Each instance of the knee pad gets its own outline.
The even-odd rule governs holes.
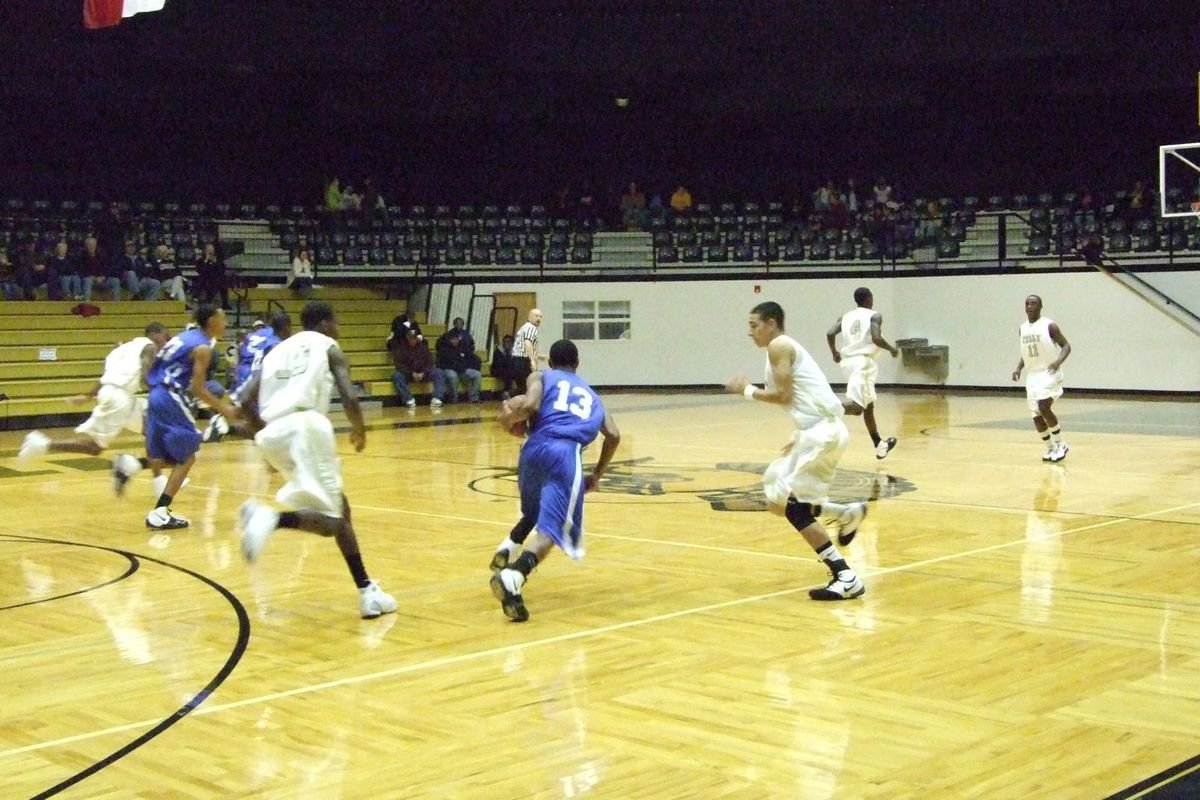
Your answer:
[[[785,516],[792,525],[799,531],[813,524],[816,520],[813,506],[808,503],[803,503],[799,502],[793,498],[790,498],[787,503],[785,511]]]

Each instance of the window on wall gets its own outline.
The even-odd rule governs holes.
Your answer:
[[[564,337],[574,340],[613,340],[630,338],[631,324],[630,301],[564,301],[562,316]]]

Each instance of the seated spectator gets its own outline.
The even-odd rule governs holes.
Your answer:
[[[894,224],[894,236],[896,242],[910,248],[914,245],[917,227],[911,211],[907,205],[901,207],[896,217]]]
[[[466,329],[463,318],[454,318],[453,327],[439,338],[436,346],[437,352],[437,366],[444,372],[450,403],[456,403],[458,399],[458,385],[460,380],[466,382],[468,389],[468,396],[471,403],[478,403],[480,399],[481,372],[479,368],[481,364],[475,353],[474,340]]]
[[[68,244],[64,241],[59,241],[55,246],[53,254],[48,262],[48,269],[58,275],[61,299],[67,299],[82,300],[82,281],[78,271],[78,265],[76,261],[68,257]]]
[[[565,219],[572,218],[574,214],[574,207],[570,195],[570,189],[565,185],[558,188],[555,192],[549,204],[548,212],[553,219]]]
[[[61,299],[59,275],[47,268],[47,260],[44,253],[35,248],[32,256],[31,265],[27,268],[19,269],[17,279],[26,300],[38,300],[37,289],[45,286],[47,299],[56,300]]]
[[[145,300],[155,300],[160,298],[161,281],[149,275],[145,261],[138,252],[136,242],[129,240],[124,243],[124,252],[119,260],[117,270],[131,296]]]
[[[398,342],[403,341],[406,334],[410,329],[415,332],[419,341],[425,341],[419,325],[415,320],[410,320],[406,314],[396,316],[392,321],[391,329],[386,341],[389,348],[389,350],[393,341]]]
[[[310,291],[313,287],[315,274],[313,265],[307,248],[301,246],[292,261],[288,274],[287,285],[289,289],[302,294]]]
[[[829,223],[832,228],[843,229],[847,227],[849,223],[849,213],[844,199],[840,192],[835,186],[831,186],[829,190],[829,209],[828,213]]]
[[[6,250],[0,249],[0,290],[6,300],[17,300],[21,298],[21,288],[16,279],[16,273],[15,269],[10,261]]]
[[[646,196],[639,188],[636,182],[630,182],[627,192],[622,195],[619,204],[619,208],[623,227],[627,230],[638,230],[645,222]]]
[[[363,180],[363,191],[360,202],[361,211],[368,216],[385,212],[386,210],[386,203],[376,187],[372,178],[368,177]]]
[[[97,283],[111,292],[113,301],[120,301],[120,281],[113,271],[113,264],[98,247],[98,243],[96,237],[88,237],[84,243],[84,249],[79,258],[77,273],[82,276],[83,302],[91,302],[92,288]]]
[[[419,337],[415,328],[405,328],[403,338],[389,338],[388,347],[393,359],[394,369],[392,378],[393,384],[402,403],[410,408],[414,408],[416,404],[409,387],[410,382],[423,382],[427,380],[433,383],[431,407],[436,409],[442,406],[441,398],[445,391],[445,377],[442,371],[435,366],[427,343]]]
[[[163,293],[166,297],[182,302],[186,302],[185,283],[182,275],[177,265],[173,262],[170,249],[165,244],[160,244],[156,248],[152,257],[147,263],[147,274],[160,281]]]
[[[829,210],[830,206],[830,187],[833,181],[827,181],[825,184],[819,185],[812,195],[812,208],[815,213],[823,214]]]
[[[358,212],[361,208],[361,196],[355,192],[353,187],[348,184],[342,189],[340,203],[340,210],[344,212]]]
[[[194,295],[199,303],[213,303],[217,295],[220,295],[222,308],[229,310],[229,280],[225,263],[218,253],[215,244],[210,242],[204,246],[203,253],[196,263],[195,267],[197,272]]]
[[[919,223],[916,236],[919,243],[926,244],[937,243],[941,227],[942,217],[941,207],[936,200],[929,200]]]
[[[873,188],[875,204],[889,206],[892,201],[892,188],[888,183],[884,176],[880,176],[877,180]]]
[[[514,339],[511,335],[505,335],[502,340],[501,344],[494,349],[491,359],[490,372],[492,376],[501,380],[503,385],[502,399],[506,400],[513,396],[514,388],[515,366],[511,353]]]
[[[1130,217],[1136,219],[1150,216],[1153,210],[1155,199],[1153,191],[1146,187],[1142,181],[1137,181],[1129,195],[1128,202]]]
[[[335,176],[326,185],[324,196],[324,206],[326,211],[337,211],[341,210],[341,191],[339,178]]]
[[[677,214],[689,213],[692,208],[693,204],[692,196],[683,184],[679,184],[677,188],[671,196],[669,203],[673,211]]]

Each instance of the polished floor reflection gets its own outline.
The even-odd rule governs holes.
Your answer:
[[[852,440],[836,485],[839,495],[874,500],[862,533],[845,554],[868,582],[862,600],[830,605],[810,603],[804,591],[823,580],[823,570],[787,524],[758,510],[757,475],[787,437],[787,419],[771,409],[716,395],[614,395],[606,398],[625,435],[611,481],[587,502],[588,558],[577,565],[557,555],[538,568],[526,590],[531,622],[508,624],[487,588],[489,554],[515,520],[517,442],[494,425],[495,406],[389,411],[372,419],[367,451],[358,456],[341,437],[345,474],[367,568],[401,606],[398,615],[359,620],[356,591],[332,541],[290,532],[275,536],[255,568],[242,564],[234,528],[238,504],[277,486],[246,441],[208,445],[173,509],[193,521],[190,530],[154,535],[143,526],[151,486],[139,477],[123,501],[113,499],[103,461],[67,456],[19,465],[13,458],[21,433],[0,433],[0,660],[0,796],[25,798],[60,789],[65,797],[294,798],[716,798],[1101,797],[1197,755],[1200,712],[1200,404],[1066,398],[1057,406],[1073,451],[1061,465],[1044,464],[1021,398],[910,394],[881,397],[879,424],[901,444],[886,461],[877,461],[859,420],[849,420]]]

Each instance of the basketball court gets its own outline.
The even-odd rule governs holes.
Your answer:
[[[901,437],[890,458],[877,462],[860,421],[848,418],[852,439],[836,483],[839,498],[872,500],[867,522],[845,555],[868,583],[861,601],[810,603],[805,591],[825,581],[825,570],[787,523],[761,511],[758,475],[789,435],[786,415],[723,394],[606,394],[624,437],[616,465],[587,505],[588,557],[575,564],[557,554],[537,569],[527,588],[528,624],[508,623],[487,587],[490,552],[516,520],[516,441],[495,425],[496,404],[385,412],[371,419],[367,450],[357,455],[340,436],[346,481],[367,569],[400,603],[397,615],[359,620],[356,591],[333,542],[297,532],[279,532],[253,569],[241,562],[234,520],[241,501],[272,492],[249,442],[207,444],[174,507],[193,527],[167,535],[145,529],[150,481],[139,476],[121,502],[112,497],[104,460],[70,456],[16,464],[20,432],[0,434],[0,497],[9,518],[0,539],[0,644],[6,652],[0,766],[7,796],[127,797],[696,797],[1133,797],[1194,771],[1200,700],[1200,593],[1193,569],[1200,518],[1200,403],[1081,397],[1068,391],[1058,409],[1072,453],[1061,465],[1043,464],[1021,392],[990,396],[911,391],[880,396],[880,431]]]

